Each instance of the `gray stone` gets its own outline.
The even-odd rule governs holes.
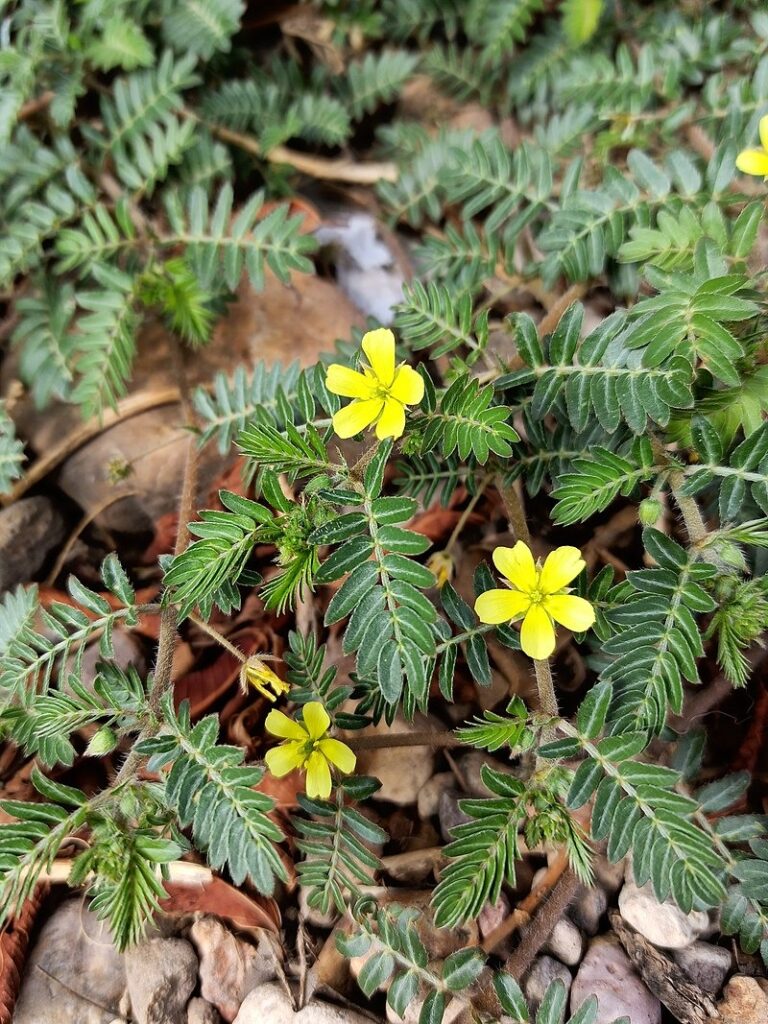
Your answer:
[[[127,1006],[124,958],[114,946],[109,929],[88,910],[82,899],[72,899],[58,907],[43,926],[37,941],[29,954],[13,1019],[15,1024],[62,1024],[67,1021],[75,1021],[79,1024],[103,1024],[110,1016],[123,1022]]]
[[[709,919],[707,913],[696,911],[686,914],[677,905],[670,901],[662,903],[655,896],[649,883],[639,888],[633,880],[629,880],[623,887],[619,896],[619,909],[623,918],[637,931],[658,948],[669,949],[680,949],[691,945],[709,926]]]
[[[269,983],[258,987],[251,991],[244,1001],[233,1024],[370,1024],[370,1018],[349,1009],[313,999],[304,1008],[297,1012],[293,1008],[288,995],[278,983]]]
[[[565,916],[556,923],[543,949],[567,965],[574,966],[580,962],[584,951],[584,939],[576,925]]]
[[[677,950],[673,953],[674,959],[696,985],[709,994],[719,993],[732,966],[732,953],[727,949],[698,940],[685,949]]]
[[[222,1018],[214,1006],[202,998],[196,997],[191,999],[187,1007],[187,1024],[222,1024]]]
[[[415,804],[420,791],[433,775],[435,752],[422,747],[385,748],[359,751],[357,759],[357,771],[361,774],[373,775],[381,781],[381,787],[374,795],[373,800],[389,801],[400,806]],[[434,722],[425,716],[417,715],[412,723],[398,715],[390,727],[383,722],[367,728],[359,735],[375,735],[385,732],[397,734],[415,732],[434,727]]]
[[[543,955],[536,958],[524,980],[522,987],[532,1014],[536,1013],[550,984],[556,980],[561,980],[569,991],[572,983],[572,977],[570,971],[559,961],[550,956]]]
[[[230,1022],[235,1018],[246,995],[257,986],[273,979],[275,975],[274,960],[266,949],[266,943],[260,944],[258,948],[238,938],[215,917],[204,916],[194,922],[190,930],[190,939],[195,948],[199,961],[200,992],[203,998],[216,1007],[224,1020]]]
[[[198,958],[192,945],[184,939],[174,938],[153,938],[126,950],[125,958],[127,982],[133,1018],[137,1024],[187,1024],[187,1004],[197,984]]]
[[[467,795],[450,790],[442,792],[439,799],[438,812],[441,832],[444,840],[448,843],[454,838],[451,833],[452,829],[459,825],[468,823],[472,819],[459,808],[459,801]]]
[[[583,889],[571,905],[568,912],[570,917],[579,928],[589,936],[595,936],[599,930],[601,920],[607,909],[608,902],[606,893],[599,885]]]
[[[452,772],[442,772],[433,775],[418,793],[417,806],[419,817],[423,820],[433,817],[438,813],[440,798],[443,792],[455,788],[456,780]]]
[[[591,994],[598,998],[598,1009],[595,1024],[611,1024],[617,1017],[628,1016],[631,1024],[660,1024],[662,1010],[660,1001],[647,988],[639,977],[618,941],[611,938],[598,938],[593,941],[577,973],[572,986],[570,1004],[572,1014]]]
[[[15,502],[5,509],[0,510],[0,593],[22,583],[30,582],[44,564],[49,554],[64,537],[65,529],[64,521],[51,501],[46,496],[32,496]]]

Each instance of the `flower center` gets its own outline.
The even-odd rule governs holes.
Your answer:
[[[532,605],[538,605],[542,603],[546,596],[542,591],[538,589],[530,590],[528,594]]]

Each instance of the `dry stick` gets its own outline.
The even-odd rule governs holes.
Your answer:
[[[181,115],[205,125],[213,135],[255,156],[273,163],[290,164],[298,171],[316,179],[367,185],[373,185],[383,180],[394,182],[399,178],[396,164],[389,162],[375,162],[359,163],[347,158],[325,158],[299,152],[278,144],[266,152],[255,138],[236,131],[206,122],[188,109],[182,109]]]
[[[99,515],[113,504],[125,498],[135,496],[138,492],[134,490],[128,490],[119,492],[108,497],[89,512],[84,515],[73,530],[62,548],[52,568],[45,581],[46,585],[52,586],[61,571],[74,544],[88,525],[96,519]]]
[[[27,491],[60,465],[63,461],[88,442],[106,430],[127,419],[160,406],[176,404],[180,399],[180,391],[176,388],[165,388],[160,390],[133,395],[119,402],[116,410],[109,410],[100,418],[94,417],[78,427],[59,444],[50,449],[40,458],[33,465],[8,494],[0,496],[0,507],[6,507],[24,495]]]
[[[533,914],[560,880],[568,868],[568,860],[565,853],[560,853],[546,871],[539,884],[518,905],[512,913],[487,935],[482,945],[484,952],[489,954],[507,938],[520,928],[529,922]]]

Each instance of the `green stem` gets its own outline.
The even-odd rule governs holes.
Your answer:
[[[534,659],[534,665],[540,710],[543,715],[553,719],[558,719],[560,714],[552,676],[550,663],[548,659]],[[542,743],[548,743],[556,737],[556,723],[546,727],[542,732]]]

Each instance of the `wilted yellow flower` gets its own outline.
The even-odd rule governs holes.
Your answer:
[[[413,368],[405,364],[395,365],[395,337],[390,329],[380,328],[365,334],[362,340],[362,348],[369,362],[361,373],[339,364],[333,364],[328,367],[326,382],[329,391],[340,396],[353,398],[352,402],[333,416],[333,427],[340,438],[350,438],[375,423],[377,438],[400,437],[405,430],[405,406],[420,403],[424,393],[424,380]]]
[[[303,723],[299,723],[277,710],[270,711],[265,721],[266,731],[287,741],[269,750],[264,757],[270,772],[277,777],[282,777],[297,768],[306,769],[306,792],[309,797],[327,799],[331,792],[331,764],[345,774],[351,773],[355,768],[356,756],[348,746],[340,741],[326,736],[330,724],[330,718],[322,704],[315,701],[305,705],[303,711]]]
[[[252,656],[243,664],[240,675],[241,687],[244,691],[249,684],[255,687],[264,697],[273,702],[280,696],[290,691],[290,685],[283,680],[257,656]]]
[[[587,600],[570,594],[568,585],[586,566],[578,548],[563,546],[550,553],[542,567],[536,564],[530,548],[522,542],[517,542],[513,548],[497,547],[492,556],[496,567],[508,581],[511,589],[492,589],[480,595],[475,602],[475,610],[481,621],[490,624],[498,624],[523,618],[520,638],[522,650],[536,660],[549,658],[555,648],[555,621],[574,631],[582,631],[591,627],[595,620],[594,610]]]
[[[736,158],[736,166],[743,173],[768,178],[768,114],[760,118],[758,130],[761,146],[757,148],[749,148],[741,151]]]
[[[435,576],[437,581],[437,587],[441,588],[453,578],[455,566],[452,557],[445,551],[438,551],[431,554],[427,561],[426,566]]]

